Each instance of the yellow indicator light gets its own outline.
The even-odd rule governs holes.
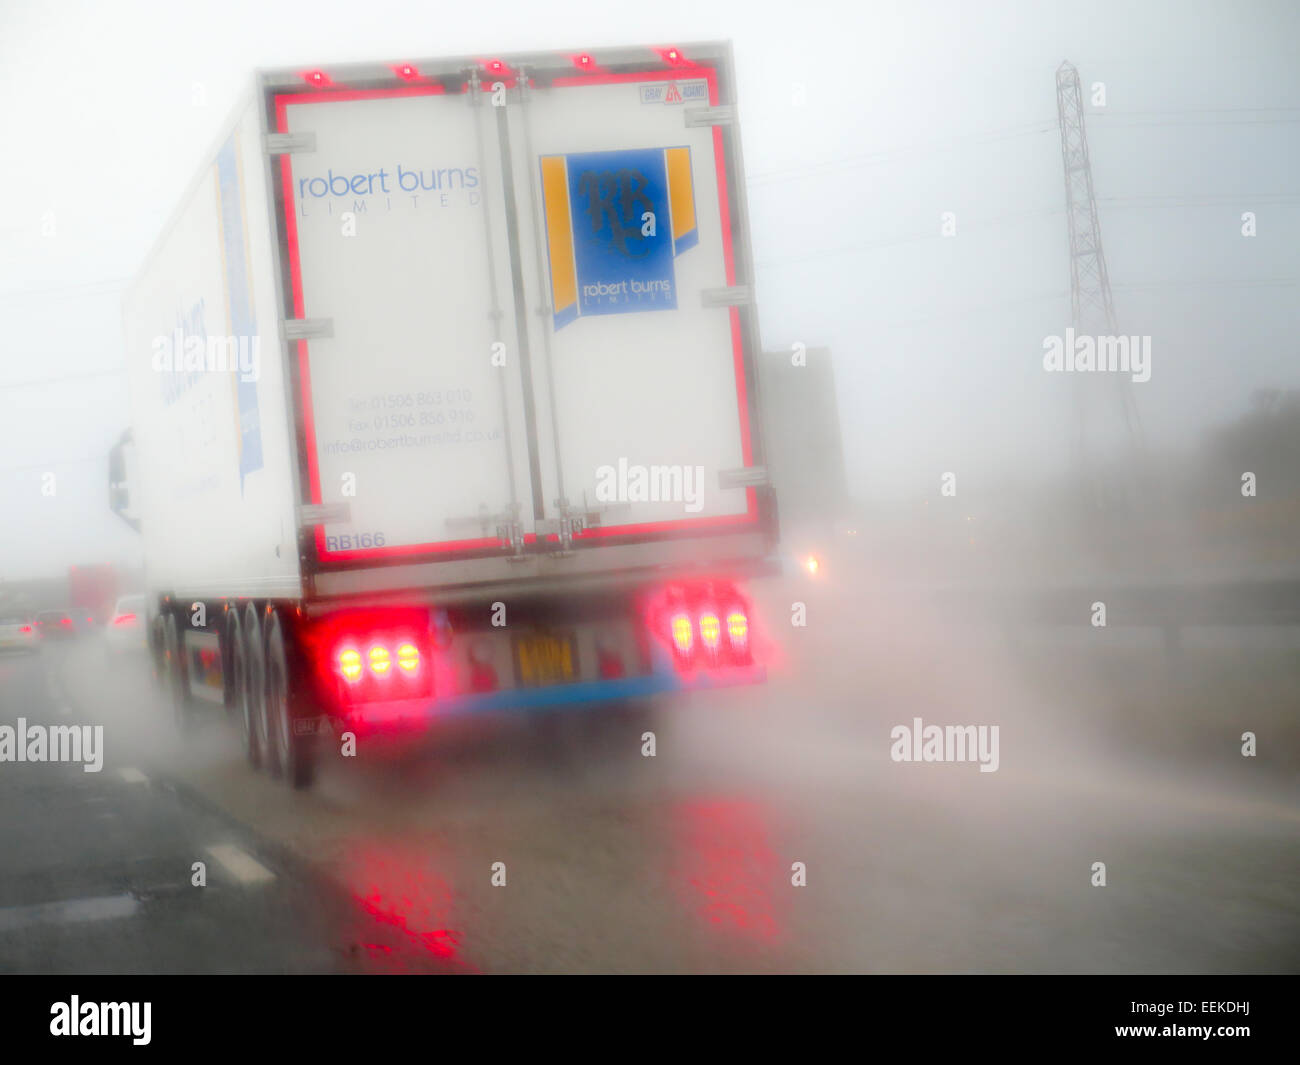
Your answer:
[[[688,652],[691,648],[693,640],[691,623],[689,618],[684,615],[678,615],[672,619],[672,636],[678,651],[682,653]]]
[[[748,622],[745,614],[737,611],[728,615],[727,621],[729,637],[733,644],[742,645],[746,642],[748,633]]]
[[[700,616],[700,633],[705,646],[711,650],[717,647],[720,634],[720,623],[716,614],[708,613]]]
[[[407,673],[413,672],[418,668],[420,656],[418,648],[410,643],[404,643],[398,647],[398,663],[400,668]]]
[[[360,653],[354,649],[346,649],[339,654],[339,662],[340,670],[345,679],[349,681],[355,681],[360,677],[362,670],[362,662]]]

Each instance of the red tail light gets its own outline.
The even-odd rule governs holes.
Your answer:
[[[116,615],[111,623],[115,626],[122,626],[136,623],[137,617],[134,613]]]
[[[678,668],[685,671],[701,668],[715,668],[750,664],[753,660],[748,609],[742,596],[731,582],[706,580],[669,586],[646,601],[644,616],[650,633],[668,647]]]
[[[19,628],[20,633],[25,634],[30,634],[33,630],[31,625],[24,625]]]
[[[63,627],[72,627],[73,623],[70,618],[65,617],[60,620],[60,625]]]
[[[424,660],[434,647],[430,610],[419,607],[395,607],[340,610],[310,623],[303,631],[303,641],[316,668],[322,695],[351,704],[422,697],[432,693],[433,669]]]
[[[494,667],[488,663],[472,662],[471,667],[470,685],[473,692],[478,693],[494,691],[498,685],[498,678]]]
[[[597,646],[598,673],[602,679],[613,679],[623,677],[626,671],[622,658],[617,651],[611,648]]]

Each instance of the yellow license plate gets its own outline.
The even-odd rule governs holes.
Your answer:
[[[522,686],[544,686],[572,681],[577,676],[575,639],[572,634],[564,633],[556,634],[544,633],[517,636],[514,643],[517,681]]]

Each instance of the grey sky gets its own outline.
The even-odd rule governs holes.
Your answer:
[[[1088,117],[1103,233],[1122,331],[1153,337],[1153,378],[1136,396],[1147,435],[1156,445],[1191,440],[1207,424],[1236,414],[1257,386],[1300,387],[1300,184],[1299,7],[1292,3],[1022,3],[921,4],[738,2],[416,4],[411,2],[28,3],[4,0],[0,12],[0,448],[0,577],[61,573],[68,563],[135,557],[135,537],[106,512],[103,455],[129,419],[125,382],[110,372],[121,364],[120,281],[133,275],[255,67],[365,59],[729,38],[735,43],[765,346],[828,344],[834,352],[851,485],[862,495],[916,494],[944,469],[1054,471],[1067,462],[1065,391],[1041,370],[1042,340],[1069,324],[1066,236],[1053,72],[1064,57],[1078,64],[1085,86],[1104,81],[1108,107]],[[40,497],[40,473],[58,473],[58,496]],[[957,237],[939,237],[941,212],[957,213]],[[1240,236],[1242,211],[1257,212],[1258,237]],[[52,210],[55,235],[42,234],[42,217]],[[73,375],[60,385],[12,385]]]

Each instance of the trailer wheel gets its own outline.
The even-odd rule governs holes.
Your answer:
[[[245,610],[236,648],[236,671],[242,682],[238,692],[240,724],[245,752],[250,765],[257,769],[262,764],[266,729],[262,709],[265,674],[260,623],[255,607],[250,603]]]
[[[224,707],[228,716],[232,719],[241,714],[241,694],[244,688],[242,673],[245,663],[241,651],[242,628],[238,608],[225,610],[226,619],[221,640],[221,651]]]
[[[265,712],[268,736],[268,754],[272,759],[276,774],[282,776],[296,789],[309,788],[315,777],[315,736],[298,733],[294,726],[296,719],[290,685],[291,677],[283,629],[278,616],[272,612],[267,621],[265,644],[266,670],[266,690]]]
[[[163,689],[171,705],[175,724],[181,733],[186,734],[192,731],[195,723],[193,711],[189,704],[183,649],[175,615],[169,611],[163,623]]]
[[[165,654],[165,618],[160,614],[153,618],[149,628],[148,651],[151,670],[151,679],[154,693],[159,696],[166,696],[164,652]]]

